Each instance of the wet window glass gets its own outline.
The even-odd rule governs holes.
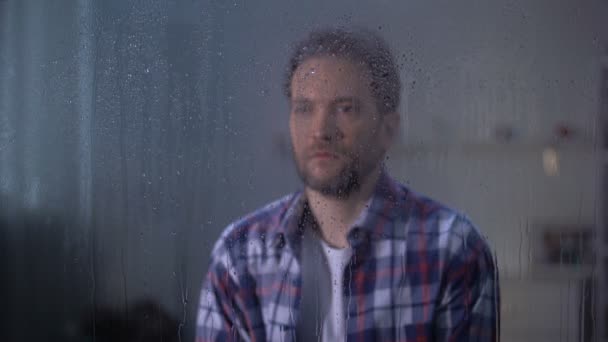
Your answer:
[[[608,341],[608,97],[608,2],[604,1],[349,1],[122,1],[67,1],[0,0],[0,224],[2,341],[176,341],[243,340],[413,340]]]

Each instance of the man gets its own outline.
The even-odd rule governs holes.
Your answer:
[[[385,42],[370,31],[355,32],[336,29],[314,32],[296,46],[287,71],[286,92],[290,102],[289,123],[294,159],[305,189],[278,200],[232,224],[224,231],[213,249],[211,263],[201,294],[197,325],[197,340],[304,341],[493,341],[498,336],[498,292],[497,271],[487,244],[478,231],[463,215],[412,191],[392,179],[385,169],[383,160],[399,129],[399,75],[392,56]]]

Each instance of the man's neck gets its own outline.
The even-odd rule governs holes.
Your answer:
[[[371,197],[382,170],[381,164],[362,182],[360,188],[356,191],[352,193],[346,198],[337,198],[332,196],[328,196],[306,187],[305,191],[310,208],[319,226],[320,232],[325,242],[334,247],[341,248],[345,248],[349,246],[348,242],[346,237],[351,226],[361,213],[370,197]]]

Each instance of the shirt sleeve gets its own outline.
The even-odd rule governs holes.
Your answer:
[[[473,226],[469,221],[463,218],[458,218],[455,222],[450,236],[446,261],[447,266],[443,276],[441,299],[437,309],[435,333],[438,341],[498,341],[499,335],[499,295],[498,272],[492,254],[486,241]]]
[[[248,318],[240,294],[239,278],[229,252],[224,246],[220,239],[213,250],[209,269],[204,280],[200,296],[196,326],[196,342],[219,341],[247,341],[256,340],[249,337],[247,326]]]

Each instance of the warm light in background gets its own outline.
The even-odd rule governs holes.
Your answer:
[[[543,168],[547,176],[557,176],[559,172],[559,156],[555,148],[551,147],[543,149],[542,156]]]

